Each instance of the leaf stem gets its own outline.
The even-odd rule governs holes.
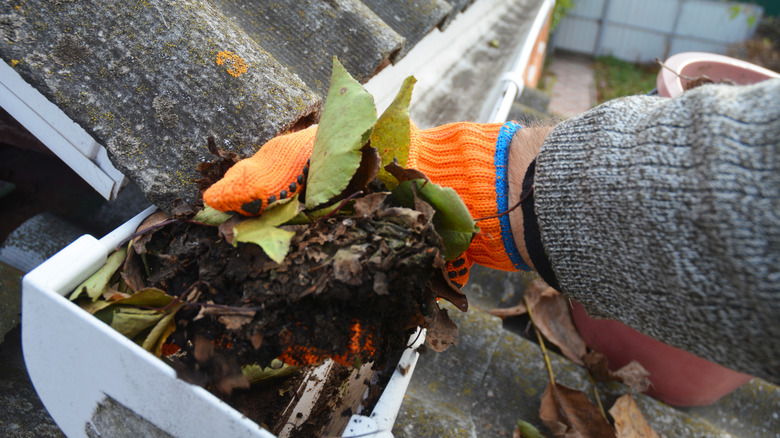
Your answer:
[[[545,345],[544,340],[537,326],[534,321],[534,318],[531,304],[526,296],[524,296],[523,300],[526,306],[531,323],[533,326],[538,339],[539,344],[545,361],[546,366],[549,376],[550,382],[553,387],[555,386],[555,382],[554,375],[549,357]]]
[[[599,408],[602,415],[605,419],[607,419],[607,415],[602,403],[600,399],[600,397],[596,383],[590,371],[588,371],[588,376],[592,385],[595,399],[596,399]]]
[[[346,203],[358,196],[362,195],[364,191],[360,190],[350,195],[346,198],[342,200],[338,207],[333,210],[323,217],[326,219],[330,217],[336,213],[342,208],[343,208]]]

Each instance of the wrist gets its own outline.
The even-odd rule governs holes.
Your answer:
[[[553,127],[535,127],[518,130],[512,138],[509,152],[508,165],[508,175],[509,208],[513,207],[526,193],[523,189],[523,183],[526,178],[529,167],[534,161],[540,150],[544,140]],[[527,247],[525,237],[524,216],[522,208],[516,208],[508,214],[513,237],[519,253],[525,263],[533,270],[537,271]]]

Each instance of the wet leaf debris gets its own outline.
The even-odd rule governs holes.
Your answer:
[[[128,242],[109,258],[109,262],[74,291],[70,297],[87,311],[173,366],[181,379],[202,386],[221,397],[244,399],[251,384],[268,387],[268,381],[298,381],[304,373],[329,359],[348,374],[366,366],[384,370],[405,348],[410,335],[419,327],[427,329],[426,345],[438,353],[459,342],[457,327],[436,301],[443,297],[464,312],[469,307],[465,296],[448,279],[445,264],[466,250],[478,228],[457,192],[431,183],[423,173],[404,168],[410,145],[408,106],[414,79],[409,78],[386,114],[377,119],[372,97],[334,60],[332,84],[317,132],[307,169],[293,181],[282,181],[285,188],[278,196],[245,200],[236,211],[219,211],[208,206],[179,204],[171,216],[159,212],[147,218]],[[199,166],[201,195],[228,176],[231,168],[242,165],[236,155],[220,150],[210,138],[207,146],[215,159]],[[282,418],[275,412],[261,412],[257,419]],[[338,399],[340,384],[336,378],[332,394]],[[322,409],[333,409],[337,401],[328,400]]]

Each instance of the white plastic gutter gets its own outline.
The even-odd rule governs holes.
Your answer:
[[[343,433],[342,438],[370,437],[375,438],[393,438],[392,429],[410,382],[420,354],[417,350],[424,342],[426,335],[426,330],[418,327],[409,339],[409,343],[377,403],[369,417],[357,414],[352,416]]]
[[[58,107],[24,80],[14,69],[4,62],[0,61],[0,105],[4,109],[107,200],[113,200],[126,182],[124,175],[115,168],[109,160],[106,149]]]
[[[522,76],[526,69],[530,58],[534,50],[537,37],[542,30],[555,4],[555,0],[544,0],[533,22],[528,35],[519,53],[513,69],[502,76],[502,79],[507,82],[503,97],[497,102],[495,107],[490,116],[489,121],[496,123],[501,123],[506,121],[514,101],[523,91],[525,84],[525,80]]]
[[[373,97],[379,114],[390,105],[405,78],[413,75],[417,80],[413,97],[413,102],[416,95],[423,94],[429,89],[433,88],[452,68],[462,60],[462,54],[483,40],[485,34],[489,32],[496,24],[496,19],[518,3],[516,1],[498,0],[481,0],[474,3],[456,17],[443,32],[435,28],[412,48],[406,56],[395,64],[387,67],[369,80],[364,86]]]

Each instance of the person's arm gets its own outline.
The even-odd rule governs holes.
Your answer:
[[[653,337],[739,371],[780,383],[780,170],[780,79],[749,86],[708,85],[694,89],[675,99],[637,96],[611,101],[557,126],[546,138],[534,163],[533,182],[533,206],[544,254],[561,291],[584,304],[592,315],[617,319]],[[510,162],[510,181],[526,179],[527,164]],[[522,212],[512,212],[513,235],[526,238],[522,224]]]

